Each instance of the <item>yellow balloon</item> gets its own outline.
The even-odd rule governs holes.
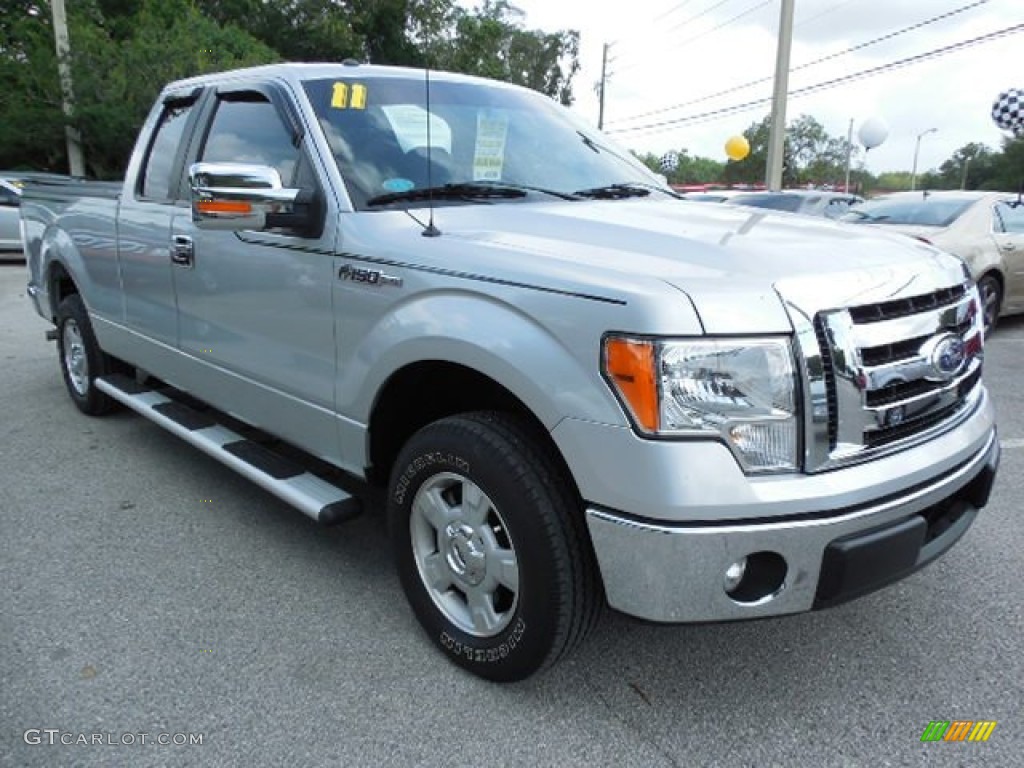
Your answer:
[[[729,138],[725,144],[725,151],[730,160],[739,161],[745,158],[750,153],[750,147],[746,138],[740,134]]]

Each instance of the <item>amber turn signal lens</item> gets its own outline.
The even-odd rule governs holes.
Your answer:
[[[214,200],[210,201],[198,201],[197,206],[199,212],[206,214],[226,213],[231,214],[239,214],[246,215],[252,213],[252,207],[250,203],[239,201],[223,201]]]
[[[629,408],[635,421],[645,432],[653,433],[658,430],[659,412],[655,371],[655,357],[654,344],[648,341],[620,338],[607,338],[605,342],[604,355],[605,371],[619,395]]]

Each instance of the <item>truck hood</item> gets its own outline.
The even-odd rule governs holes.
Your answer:
[[[816,310],[891,298],[921,277],[921,283],[934,283],[936,273],[947,284],[963,281],[963,271],[958,260],[924,243],[863,226],[838,224],[824,219],[700,202],[632,200],[537,204],[527,203],[436,208],[435,219],[445,238],[467,241],[495,250],[517,253],[519,261],[531,254],[545,257],[529,267],[552,277],[574,274],[576,280],[607,280],[609,285],[642,277],[655,277],[688,294],[707,332],[725,333],[750,332],[750,314],[736,308],[758,308],[758,317],[768,322],[765,332],[787,330],[791,327],[779,297],[789,287],[794,294],[818,293]]]

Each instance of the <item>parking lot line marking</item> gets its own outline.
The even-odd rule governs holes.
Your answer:
[[[1024,448],[1024,439],[1020,438],[1009,438],[1000,440],[1000,444],[1003,449],[1007,449]]]

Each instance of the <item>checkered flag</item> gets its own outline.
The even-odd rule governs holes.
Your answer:
[[[661,157],[659,163],[661,171],[666,174],[669,174],[675,171],[679,165],[679,157],[678,153],[674,151],[670,151]]]
[[[997,126],[1004,130],[1011,131],[1016,137],[1024,137],[1024,91],[1017,89],[1009,89],[999,94],[992,108],[992,117]]]

